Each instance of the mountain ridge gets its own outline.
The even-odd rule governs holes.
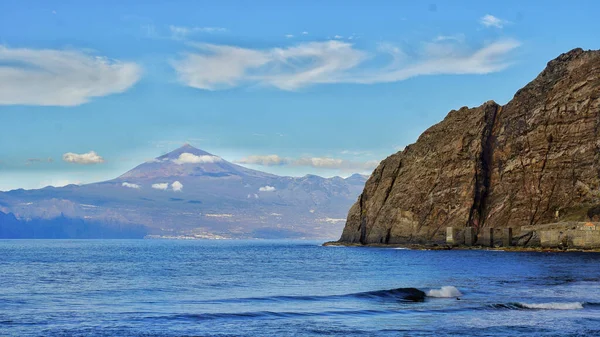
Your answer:
[[[360,175],[353,175],[345,179],[339,177],[325,178],[313,175],[301,177],[285,177],[250,169],[230,162],[210,153],[186,144],[181,147],[142,164],[111,180],[81,185],[70,185],[59,188],[52,187],[34,190],[16,190],[0,193],[0,212],[14,214],[22,224],[34,221],[48,221],[61,217],[72,219],[81,219],[99,226],[103,224],[129,226],[145,225],[149,235],[174,235],[229,238],[282,237],[330,238],[339,235],[343,225],[341,220],[360,191],[366,178]]]

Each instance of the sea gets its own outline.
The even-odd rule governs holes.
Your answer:
[[[321,241],[212,240],[0,240],[0,336],[600,336],[600,253],[556,253],[465,250],[442,251],[349,247],[323,247]]]

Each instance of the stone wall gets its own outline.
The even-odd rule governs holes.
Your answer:
[[[596,223],[579,223],[570,222],[545,225],[547,226],[539,231],[540,242],[542,247],[555,248],[563,247],[566,248],[571,248],[594,249],[600,248],[600,226]]]
[[[542,225],[535,228],[528,226],[524,226],[519,230],[525,236],[530,235],[540,239],[534,244],[522,244],[520,240],[512,237],[512,228],[497,229],[491,228],[484,228],[477,237],[473,238],[467,232],[472,232],[472,227],[468,227],[464,230],[459,228],[451,227],[447,227],[447,239],[446,243],[451,246],[474,245],[488,247],[528,246],[530,247],[540,246],[546,248],[565,248],[588,249],[600,249],[600,223],[563,222]]]

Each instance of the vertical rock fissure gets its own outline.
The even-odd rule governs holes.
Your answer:
[[[364,192],[360,195],[359,202],[360,219],[359,230],[360,232],[359,243],[364,244],[365,244],[366,240],[366,225],[367,227],[366,218],[366,211],[364,208]]]
[[[402,161],[400,161],[397,166],[393,172],[392,176],[392,180],[390,184],[386,189],[384,198],[380,208],[378,209],[377,214],[374,220],[372,221],[376,222],[380,215],[381,211],[385,206],[387,202],[393,188],[395,184],[400,170],[402,166]]]
[[[497,114],[502,107],[495,104],[486,108],[484,114],[485,125],[482,131],[481,146],[482,147],[480,155],[476,160],[475,167],[475,178],[473,202],[471,208],[467,225],[475,227],[477,232],[483,227],[485,220],[485,210],[487,198],[489,192],[492,167],[493,151],[493,129],[496,123]]]

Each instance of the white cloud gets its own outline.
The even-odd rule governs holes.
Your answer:
[[[307,166],[316,168],[331,169],[336,169],[348,171],[367,171],[372,170],[379,165],[379,160],[372,160],[364,162],[358,162],[342,159],[337,158],[321,157],[310,157],[306,158],[301,158],[292,162],[293,165],[300,166]]]
[[[13,105],[76,106],[87,102],[94,97],[99,97],[126,91],[140,79],[141,69],[137,64],[129,62],[122,62],[74,50],[29,49],[23,48],[10,48],[0,45],[0,105]]]
[[[221,27],[190,27],[170,25],[169,28],[173,38],[177,39],[181,39],[191,34],[198,33],[215,33],[224,32],[228,30]]]
[[[435,38],[434,41],[435,42],[451,41],[464,42],[465,38],[465,35],[463,34],[458,34],[454,35],[440,35]]]
[[[328,169],[338,169],[348,171],[368,171],[374,169],[379,164],[379,160],[374,160],[363,162],[358,162],[341,159],[337,158],[323,157],[304,157],[296,160],[292,162],[293,165],[300,166],[306,166],[315,168]]]
[[[301,158],[293,162],[294,165],[301,166],[308,166],[318,168],[341,168],[345,160],[325,157],[312,157],[310,158]]]
[[[502,28],[507,24],[511,22],[504,20],[503,20],[492,15],[488,14],[484,15],[481,19],[480,17],[480,22],[483,26],[488,27]]]
[[[173,190],[173,191],[178,192],[182,191],[183,187],[183,184],[178,181],[176,181],[172,183],[171,186]]]
[[[163,190],[167,190],[169,186],[169,184],[167,183],[155,183],[154,185],[153,183],[151,187],[154,189]]]
[[[341,39],[344,37],[340,35],[336,35],[332,38],[337,39]]]
[[[348,171],[360,171],[362,172],[372,170],[379,164],[379,160],[374,160],[363,162],[352,161],[338,158],[324,157],[303,157],[296,159],[282,157],[278,155],[273,154],[271,155],[254,155],[248,156],[234,162],[241,164],[245,164],[267,166],[280,166],[284,165],[303,166],[321,169],[338,169]],[[349,154],[357,156],[362,155],[369,155],[369,152],[359,151],[352,151],[344,150],[341,154]]]
[[[199,89],[212,90],[226,89],[242,85],[255,84],[274,87],[284,90],[295,90],[315,84],[347,83],[368,84],[402,81],[416,76],[447,74],[485,74],[503,70],[511,64],[507,59],[508,54],[521,44],[515,40],[500,40],[475,49],[471,48],[461,41],[447,40],[425,43],[421,49],[407,54],[396,46],[384,44],[374,53],[357,49],[352,43],[334,40],[322,42],[308,42],[285,48],[275,48],[263,50],[211,44],[193,44],[199,51],[185,54],[178,60],[172,61],[172,65],[178,73],[179,80],[185,85]]]
[[[191,153],[185,153],[181,153],[178,159],[172,160],[177,164],[195,164],[212,163],[219,162],[222,160],[219,156],[203,155],[198,156]]]
[[[367,156],[372,154],[372,152],[371,151],[367,151],[349,150],[344,150],[339,153],[343,154],[355,156]]]
[[[87,152],[89,153],[78,154],[70,152],[63,154],[62,159],[66,162],[78,164],[96,164],[103,163],[104,159],[95,152],[93,151]]]
[[[236,160],[235,163],[244,164],[250,164],[266,166],[272,166],[283,165],[288,163],[288,159],[281,157],[277,155],[273,154],[274,155],[253,155],[245,157],[239,160]]]
[[[288,38],[292,38],[295,36],[291,34],[286,34],[285,37]]]
[[[272,192],[276,190],[276,188],[272,186],[267,186],[269,185],[261,187],[259,189],[260,192]],[[256,194],[255,195],[256,197]]]
[[[300,34],[304,35],[308,35],[309,33],[306,31],[304,31]]]
[[[122,184],[123,188],[124,187],[136,189],[140,189],[142,187],[139,185],[134,183],[124,182]]]

